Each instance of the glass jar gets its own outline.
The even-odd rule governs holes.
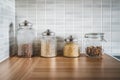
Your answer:
[[[92,57],[102,57],[103,52],[103,48],[102,44],[107,41],[104,39],[104,33],[87,33],[89,34],[85,34],[86,44],[85,53],[86,51],[87,56]]]
[[[64,56],[67,57],[78,57],[80,54],[80,50],[77,39],[74,39],[73,36],[71,36],[65,39],[64,53]]]
[[[56,38],[55,33],[51,31],[48,29],[48,30],[42,33],[41,44],[41,56],[44,57],[55,57],[57,55],[56,52]]]
[[[19,27],[17,31],[17,37],[18,51],[18,56],[25,57],[29,57],[27,58],[32,57],[33,53],[33,46],[32,48],[34,37],[35,39],[35,33],[33,27],[32,29],[32,24],[26,20],[22,23],[18,25],[20,26]]]

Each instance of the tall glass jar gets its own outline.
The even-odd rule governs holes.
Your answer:
[[[67,57],[78,57],[80,54],[80,50],[77,39],[74,39],[73,36],[71,36],[65,39],[64,53],[64,56]]]
[[[57,55],[56,52],[56,38],[55,33],[51,31],[48,29],[48,30],[42,33],[41,44],[41,56],[44,57],[55,57]]]
[[[104,38],[104,33],[87,33],[89,34],[85,34],[86,44],[85,53],[86,51],[87,56],[92,57],[97,57],[101,58],[104,52],[102,51],[104,51],[103,48],[102,44],[106,42],[106,40]]]
[[[34,37],[35,39],[35,33],[33,27],[32,29],[32,24],[26,20],[22,23],[18,25],[20,26],[19,27],[17,31],[17,37],[18,51],[18,56],[25,57],[29,57],[27,58],[32,57],[33,53],[33,46],[32,48]]]

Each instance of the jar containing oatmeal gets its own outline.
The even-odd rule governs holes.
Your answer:
[[[79,57],[80,53],[80,50],[77,39],[73,38],[73,36],[71,36],[65,39],[65,41],[64,52],[63,50],[64,54],[64,56],[67,57]]]
[[[47,30],[46,31],[42,33],[41,42],[41,56],[44,57],[55,57],[57,55],[56,50],[56,38],[55,33],[51,31],[49,29]]]
[[[86,43],[85,41],[86,46],[85,51],[87,55],[87,56],[92,57],[97,57],[101,58],[104,52],[103,51],[103,46],[102,46],[104,42],[105,44],[106,40],[104,38],[104,33],[87,33],[89,34],[85,34]]]
[[[32,48],[34,37],[35,39],[35,32],[33,28],[32,29],[32,24],[26,20],[22,23],[18,25],[20,26],[19,27],[17,31],[17,38],[18,52],[18,56],[23,57],[28,57],[28,58],[32,57],[33,53],[33,48]]]

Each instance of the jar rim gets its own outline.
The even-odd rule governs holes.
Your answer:
[[[84,37],[86,38],[93,39],[100,39],[98,40],[107,42],[104,38],[104,33],[87,33],[87,35],[86,33]]]

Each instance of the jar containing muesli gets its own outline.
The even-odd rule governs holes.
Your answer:
[[[56,45],[57,41],[56,38],[55,33],[48,29],[46,31],[42,33],[41,40],[41,56],[44,57],[49,57],[47,58],[52,57],[53,57],[57,56],[56,49]]]
[[[81,56],[80,55],[80,48],[78,42],[78,40],[72,37],[74,36],[71,35],[65,39],[64,52],[63,50],[64,54],[62,54],[66,57],[71,57],[72,58]]]

